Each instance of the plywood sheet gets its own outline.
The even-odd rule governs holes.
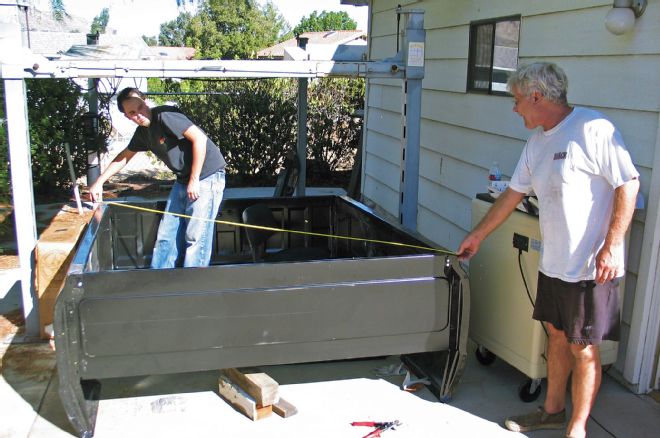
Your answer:
[[[35,284],[39,302],[39,314],[42,339],[48,336],[43,327],[53,322],[53,312],[56,299],[64,284],[66,274],[78,242],[86,225],[91,217],[92,212],[87,212],[83,215],[64,207],[52,220],[48,226],[39,237],[35,252]]]

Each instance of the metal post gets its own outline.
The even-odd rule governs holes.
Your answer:
[[[86,130],[86,147],[88,156],[87,165],[87,185],[89,186],[95,182],[100,175],[100,160],[98,148],[98,95],[97,88],[98,78],[88,79],[88,106],[89,108],[88,117],[85,121],[91,125]],[[99,40],[99,33],[87,34],[87,45],[97,45]]]
[[[39,337],[41,330],[39,322],[38,300],[33,275],[37,237],[32,179],[29,131],[25,83],[23,79],[16,78],[11,80],[4,80],[4,91],[7,135],[11,165],[11,181],[16,237],[20,267],[19,275],[22,297],[22,305],[25,322],[25,332],[28,337]],[[21,8],[28,8],[24,1],[17,0],[0,4],[0,37],[5,55],[24,46],[26,41],[21,28],[19,16]]]
[[[420,147],[421,106],[422,88],[422,80],[424,76],[424,51],[425,37],[423,11],[419,10],[402,11],[407,17],[403,49],[406,66],[406,79],[403,84],[404,90],[404,100],[403,111],[404,123],[402,140],[403,144],[401,157],[402,161],[400,212],[400,220],[402,225],[412,230],[417,230]]]
[[[306,174],[307,140],[307,102],[308,78],[300,78],[298,81],[298,105],[297,122],[298,126],[297,141],[297,151],[300,162],[300,168],[297,185],[296,196],[305,196]],[[298,46],[305,50],[308,38],[298,37]]]
[[[37,241],[37,236],[32,178],[29,132],[27,110],[26,89],[24,80],[4,80],[6,119],[11,165],[12,196],[14,208],[15,227],[20,267],[20,276],[26,336],[40,336],[38,300],[33,279],[33,271],[35,264],[34,253]]]

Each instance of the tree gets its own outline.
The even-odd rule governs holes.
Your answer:
[[[53,12],[53,16],[58,20],[62,20],[66,12],[63,2],[63,0],[51,0],[51,8]]]
[[[194,80],[161,80],[151,78],[148,83],[150,91],[181,93],[176,99],[178,106],[207,133],[221,149],[228,162],[227,172],[233,185],[272,185],[288,150],[296,147],[296,103],[297,83],[296,79]],[[182,14],[174,21],[161,25],[160,44],[165,45],[194,47],[200,59],[250,59],[257,50],[273,45],[289,27],[270,1],[260,8],[255,0],[207,0],[195,15]],[[351,115],[363,106],[364,80],[337,79],[316,81],[310,86],[308,131],[309,145],[309,157],[320,163],[317,167],[325,177],[332,170],[349,168],[359,139],[361,122]],[[315,30],[356,29],[356,23],[345,13],[313,13],[309,20],[326,24]]]
[[[10,189],[8,144],[6,126],[5,105],[0,103],[0,204],[10,204]],[[4,81],[0,81],[0,96],[4,102]],[[5,222],[0,222],[0,234],[3,230],[2,227]]]
[[[268,0],[266,4],[263,6],[263,10],[264,14],[267,18],[276,22],[276,26],[280,28],[278,34],[277,38],[277,42],[284,41],[283,37],[286,35],[292,33],[288,23],[280,13],[277,7],[273,4],[271,0]]]
[[[56,193],[63,188],[71,185],[65,152],[64,143],[69,143],[72,150],[74,169],[77,175],[83,174],[86,167],[86,152],[82,146],[82,116],[86,110],[83,101],[81,91],[73,82],[63,79],[26,79],[27,95],[28,117],[30,129],[30,143],[32,162],[32,170],[33,182],[36,194]]]
[[[182,14],[173,22],[162,24],[159,39],[160,44],[167,45],[192,47],[196,49],[196,58],[201,59],[248,59],[254,57],[257,51],[274,43],[286,28],[286,22],[270,1],[262,7],[254,0],[207,0],[201,4],[199,11],[196,15]]]
[[[314,32],[338,30],[355,30],[357,27],[357,23],[351,19],[347,12],[343,11],[339,12],[331,11],[322,11],[319,15],[317,11],[315,11],[308,17],[303,17],[300,22],[293,30],[293,34],[297,36],[305,32]]]
[[[103,8],[100,14],[94,18],[91,27],[90,34],[96,34],[105,33],[106,29],[109,19],[109,8]]]
[[[240,80],[230,80],[205,82],[205,91],[210,94],[203,96],[184,96],[179,99],[179,105],[218,145],[228,162],[227,172],[235,185],[265,185],[274,184],[277,171],[288,149],[296,147],[296,96],[297,84],[293,79],[278,79]]]
[[[314,162],[321,177],[329,177],[331,171],[352,168],[354,155],[359,143],[362,124],[362,120],[355,116],[355,111],[363,107],[364,93],[364,79],[344,78],[323,78],[313,81],[309,88],[308,101],[309,105],[308,122],[308,134],[309,156]]]
[[[158,45],[158,41],[157,37],[143,35],[142,38],[148,46],[152,47]]]
[[[188,13],[181,13],[176,19],[165,23],[161,24],[160,29],[160,33],[158,37],[158,43],[163,46],[182,47],[186,46],[186,33],[192,20],[192,15]]]

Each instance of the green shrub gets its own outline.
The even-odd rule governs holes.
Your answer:
[[[227,171],[234,185],[253,186],[273,184],[287,151],[297,147],[297,103],[298,81],[294,79],[262,79],[258,80],[234,80],[203,82],[194,81],[150,83],[150,90],[184,92],[193,91],[210,93],[205,95],[184,95],[177,97],[177,105],[209,135],[222,151],[228,162]],[[351,167],[360,136],[362,121],[352,115],[363,106],[364,92],[364,79],[330,78],[310,81],[308,92],[308,160],[312,160],[314,167],[323,177],[333,171]]]
[[[87,154],[82,143],[82,116],[86,110],[82,94],[77,86],[70,81],[57,79],[34,79],[26,81],[27,89],[27,98],[32,164],[32,172],[35,194],[49,195],[61,193],[62,189],[71,186],[64,144],[69,143],[76,176],[84,175],[86,171]]]
[[[324,78],[311,82],[308,92],[308,146],[309,156],[323,173],[352,168],[354,156],[360,137],[362,125],[362,119],[354,116],[356,110],[363,108],[364,92],[364,79],[336,78]]]
[[[5,117],[4,90],[4,81],[0,81],[0,110],[0,205],[11,205],[11,190],[9,174],[9,167],[8,144]],[[0,237],[4,237],[13,233],[13,222],[6,217],[0,217]],[[4,252],[0,247],[0,255]]]
[[[6,128],[4,93],[4,81],[0,81],[0,99],[2,100],[0,103],[0,204],[10,204],[10,190],[9,165],[8,144]]]
[[[288,149],[296,146],[296,104],[295,100],[296,86],[294,81],[286,79],[272,79],[268,80],[222,81],[207,83],[207,90],[217,94],[182,96],[179,101],[182,110],[198,123],[220,148],[228,162],[227,173],[233,177],[233,183],[239,185],[254,186],[274,183],[276,174]]]

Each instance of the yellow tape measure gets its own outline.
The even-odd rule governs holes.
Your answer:
[[[183,218],[200,220],[210,222],[238,227],[250,228],[255,229],[304,235],[330,238],[374,243],[425,250],[452,255],[457,255],[455,252],[442,249],[435,248],[402,243],[398,242],[361,238],[349,236],[344,236],[305,231],[293,230],[248,224],[214,219],[198,218],[188,215],[163,211],[134,205],[115,202],[103,202],[107,205],[114,205],[120,207],[160,214],[167,214]]]

